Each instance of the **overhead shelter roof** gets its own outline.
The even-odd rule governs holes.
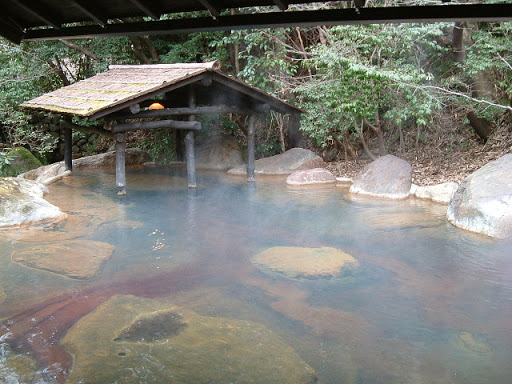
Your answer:
[[[219,62],[201,63],[162,64],[144,65],[111,65],[109,70],[73,84],[45,94],[24,103],[20,106],[24,107],[95,119],[106,116],[131,106],[165,94],[165,102],[174,107],[187,105],[186,88],[195,83],[200,89],[197,93],[197,105],[226,105],[248,110],[257,106],[267,104],[269,108],[282,113],[302,112],[301,110],[260,90],[230,76],[224,74],[219,71],[220,66]]]
[[[138,34],[163,34],[250,28],[350,24],[450,21],[501,21],[512,20],[512,4],[510,0],[504,0],[499,3],[483,4],[478,0],[454,4],[447,0],[434,0],[430,6],[394,6],[375,8],[364,8],[365,0],[343,0],[349,4],[348,8],[339,6],[340,1],[327,2],[333,6],[319,9],[313,5],[324,1],[314,0],[161,0],[155,1],[137,0],[3,0],[0,18],[0,35],[16,43],[27,40],[70,38]],[[205,16],[196,17],[189,13],[195,11],[205,11]],[[229,14],[229,9],[242,9],[236,15]],[[172,17],[161,18],[164,14]],[[264,6],[273,6],[270,10]],[[139,18],[136,22],[131,18]],[[299,8],[294,6],[307,5]]]

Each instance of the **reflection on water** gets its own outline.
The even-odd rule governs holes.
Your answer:
[[[198,190],[188,190],[182,168],[172,167],[133,170],[128,176],[128,197],[116,197],[113,174],[81,171],[51,187],[50,200],[68,213],[68,219],[57,224],[0,232],[0,383],[108,382],[78,375],[89,370],[83,351],[95,348],[94,344],[80,345],[83,339],[93,342],[97,332],[91,324],[102,323],[101,313],[131,312],[131,326],[137,328],[137,315],[158,319],[162,308],[178,308],[176,316],[185,323],[189,319],[202,319],[195,338],[189,339],[193,325],[184,326],[174,340],[157,340],[159,347],[200,345],[201,350],[187,351],[194,356],[210,356],[215,373],[227,374],[208,380],[213,371],[202,371],[201,379],[184,373],[190,382],[221,382],[238,370],[252,375],[237,377],[238,382],[249,382],[256,377],[281,377],[283,373],[293,382],[311,382],[311,368],[321,384],[512,383],[512,262],[510,242],[492,240],[453,228],[445,219],[445,207],[417,200],[390,201],[350,196],[345,189],[330,187],[298,189],[286,187],[282,179],[261,179],[252,185],[217,173],[198,173]],[[252,257],[272,247],[336,248],[353,256],[359,262],[356,272],[336,278],[300,279],[262,270],[251,263]],[[76,279],[42,267],[44,256],[33,267],[10,258],[30,249],[67,249],[58,245],[87,240],[115,246],[115,251],[91,280]],[[117,348],[113,357],[96,358],[90,371],[97,372],[130,367],[129,358],[142,363],[139,368],[131,367],[134,382],[169,383],[171,379],[163,373],[168,365],[142,345],[147,341],[111,341],[97,349]],[[267,337],[264,351],[272,351],[273,361],[285,355],[294,357],[281,364],[257,364],[268,352],[259,357],[241,351],[252,350],[242,344],[256,330]],[[48,257],[54,269],[68,267],[67,251]],[[208,328],[208,324],[222,324],[231,337]],[[116,303],[129,303],[131,308],[107,310]],[[294,364],[308,368],[302,377]],[[226,356],[248,356],[244,359],[227,360]],[[200,342],[201,338],[212,338],[210,343]]]

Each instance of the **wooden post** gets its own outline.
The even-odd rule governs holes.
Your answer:
[[[252,115],[249,117],[248,130],[248,150],[247,173],[247,181],[252,182],[254,181],[255,163],[255,129],[256,115]]]
[[[302,143],[302,135],[300,131],[300,125],[301,113],[291,113],[289,119],[288,128],[288,132],[289,144],[290,148],[301,147]]]
[[[69,127],[64,127],[64,138],[65,142],[64,149],[64,158],[65,166],[66,170],[71,171],[72,171],[72,129]]]
[[[196,183],[195,156],[194,145],[194,135],[195,135],[193,130],[189,130],[185,137],[185,144],[186,158],[187,170],[188,188],[196,188],[197,184]],[[188,104],[189,108],[196,108],[196,100],[195,89],[193,85],[191,85],[189,91],[189,100]],[[188,119],[190,123],[196,120],[195,115],[189,115]]]
[[[116,136],[116,186],[118,190],[118,195],[122,196],[126,195],[126,185],[125,162],[125,152],[126,148],[125,133],[117,133]]]

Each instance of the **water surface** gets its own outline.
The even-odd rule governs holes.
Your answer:
[[[117,293],[169,301],[201,315],[254,321],[280,335],[316,372],[320,383],[396,384],[445,383],[492,384],[512,382],[512,244],[465,232],[450,225],[445,218],[446,207],[415,199],[391,201],[352,196],[345,189],[334,187],[308,188],[287,188],[282,178],[259,179],[254,184],[218,173],[199,172],[197,190],[187,190],[184,169],[178,166],[134,169],[128,175],[128,197],[117,198],[112,172],[78,171],[71,177],[52,185],[48,199],[70,214],[66,225],[0,233],[0,317],[3,321],[0,335],[0,383],[37,383],[64,382],[72,367],[71,356],[58,345],[71,325]],[[11,262],[13,251],[54,241],[95,240],[115,245],[114,254],[95,278],[87,280],[72,279]],[[349,253],[359,261],[359,269],[346,277],[322,279],[292,279],[257,269],[249,260],[263,250],[274,246],[333,247]],[[12,363],[15,356],[31,356],[22,370]]]

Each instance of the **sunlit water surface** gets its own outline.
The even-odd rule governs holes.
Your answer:
[[[18,355],[42,353],[8,343],[10,330],[27,313],[62,297],[72,301],[86,300],[100,291],[110,295],[125,293],[164,300],[206,316],[248,320],[262,324],[283,338],[316,372],[320,383],[396,384],[449,383],[496,384],[512,383],[512,248],[510,242],[493,240],[456,229],[445,220],[446,207],[412,199],[398,202],[351,196],[345,188],[289,188],[282,179],[259,179],[253,184],[218,173],[199,173],[197,190],[186,189],[186,176],[182,167],[133,169],[128,176],[128,197],[117,198],[112,172],[76,171],[73,176],[51,186],[50,201],[64,209],[74,221],[63,228],[25,233],[19,230],[0,233],[0,301],[0,317],[3,321],[0,343],[0,383],[50,383],[60,364],[44,366],[44,359],[30,360],[32,365],[7,363]],[[114,253],[99,275],[89,280],[78,280],[20,265],[10,260],[13,251],[47,242],[92,239],[115,245]],[[249,260],[266,248],[275,246],[334,247],[349,253],[359,261],[359,269],[350,275],[336,279],[293,279],[259,270]],[[54,329],[55,337],[47,342],[57,345],[67,329]],[[168,281],[181,267],[184,278],[174,285]],[[93,304],[76,317],[85,316],[98,304]],[[59,311],[48,310],[48,316],[59,316]],[[21,339],[36,334],[22,331]],[[71,327],[75,319],[62,327]]]

